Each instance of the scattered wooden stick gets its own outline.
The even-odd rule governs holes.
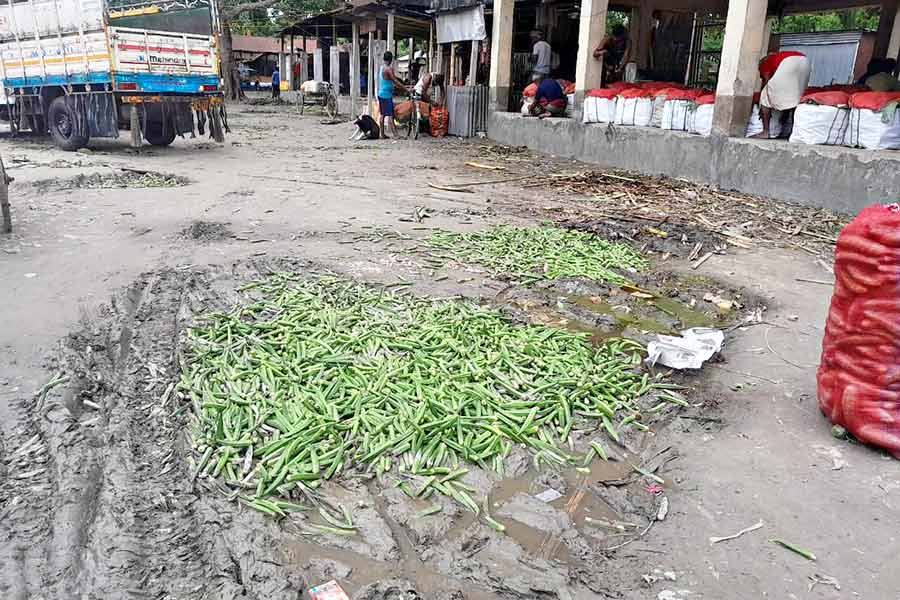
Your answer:
[[[828,281],[815,279],[801,278],[798,277],[794,280],[801,282],[817,284],[824,285],[832,286],[836,283],[833,281]]]
[[[699,268],[703,264],[710,258],[713,256],[713,252],[707,252],[706,254],[693,264],[691,266],[692,269],[695,270]]]
[[[725,536],[717,537],[710,537],[709,540],[711,544],[719,543],[720,542],[729,540],[736,539],[748,533],[758,530],[764,526],[764,522],[761,520],[754,525],[747,528],[741,530],[734,534]]]
[[[531,174],[526,175],[521,175],[514,177],[491,180],[483,181],[450,184],[454,188],[459,188],[479,186],[486,185],[490,185],[509,182],[518,181],[535,177]]]
[[[444,191],[464,193],[473,193],[473,191],[469,189],[455,187],[443,186],[437,184],[429,183],[428,182],[428,186],[432,188]]]
[[[471,167],[480,169],[493,170],[504,170],[507,168],[503,166],[490,165],[474,162],[466,162],[465,165]]]

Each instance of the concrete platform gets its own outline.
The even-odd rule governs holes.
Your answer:
[[[871,204],[900,201],[900,151],[873,151],[831,146],[812,146],[781,141],[706,137],[652,128],[613,126],[606,124],[583,124],[572,119],[544,119],[524,118],[517,114],[496,112],[489,115],[488,137],[502,144],[528,147],[541,152],[653,175],[663,175],[713,185],[719,188],[854,213]]]

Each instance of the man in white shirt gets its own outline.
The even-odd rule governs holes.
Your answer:
[[[533,70],[533,75],[539,75],[543,77],[549,76],[551,71],[552,55],[552,50],[550,44],[544,40],[542,32],[538,30],[534,30],[529,34],[534,43],[532,52]]]

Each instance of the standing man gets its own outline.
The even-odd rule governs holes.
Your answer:
[[[808,85],[811,74],[811,63],[804,54],[794,51],[783,51],[768,55],[759,64],[759,71],[763,86],[760,96],[760,116],[763,126],[763,131],[755,137],[767,139],[770,137],[770,123],[773,110],[781,111],[782,125],[786,122],[789,114],[795,110]],[[783,130],[783,135],[790,133]]]
[[[279,68],[276,63],[272,76],[271,82],[272,86],[272,99],[280,99],[280,88],[281,80]]]
[[[613,82],[620,80],[624,72],[625,66],[630,61],[630,42],[627,29],[622,24],[617,24],[612,29],[612,34],[605,37],[593,53],[594,59],[603,61],[603,77],[602,86],[606,86]]]
[[[549,43],[543,39],[543,33],[539,30],[531,30],[530,35],[533,45],[532,55],[533,71],[533,78],[539,76],[542,78],[549,77],[551,71],[552,61],[552,49]]]
[[[382,137],[387,138],[385,134],[387,130],[384,120],[388,119],[391,127],[392,135],[397,138],[398,136],[394,119],[394,107],[393,98],[395,85],[405,89],[404,85],[396,76],[392,68],[393,55],[389,50],[383,54],[383,65],[379,68],[378,75],[378,83],[377,94],[380,116],[380,125]]]

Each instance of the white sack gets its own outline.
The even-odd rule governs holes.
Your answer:
[[[617,103],[615,98],[609,99],[586,96],[584,100],[583,123],[608,123],[615,121],[616,107]]]
[[[796,143],[834,145],[842,145],[846,143],[846,137],[849,131],[850,113],[849,108],[804,103],[799,105],[795,111],[793,128],[790,141]]]
[[[652,117],[652,99],[648,98],[619,98],[616,105],[615,120],[615,124],[620,125],[646,127],[650,125]]]
[[[900,109],[894,111],[893,117],[887,124],[883,120],[883,113],[865,109],[859,109],[853,108],[850,115],[849,138],[849,145],[869,149],[900,149]]]

